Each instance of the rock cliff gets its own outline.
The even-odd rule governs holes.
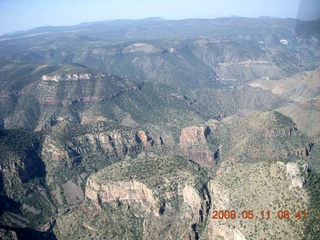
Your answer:
[[[180,157],[171,157],[165,156],[158,158],[145,156],[137,159],[128,160],[117,163],[110,166],[89,177],[86,186],[86,199],[82,207],[75,214],[83,219],[77,219],[81,225],[88,231],[95,235],[98,228],[109,239],[115,239],[114,233],[124,227],[128,230],[126,231],[117,233],[124,237],[137,237],[141,239],[169,238],[196,239],[203,233],[201,227],[207,220],[210,201],[206,186],[206,178],[196,165]],[[95,212],[106,219],[107,223],[103,229],[99,227],[101,224],[94,220]],[[64,216],[57,221],[59,228],[63,224],[70,224]]]
[[[206,138],[210,132],[210,128],[208,127],[203,127],[192,126],[182,129],[180,137],[180,145],[185,145],[200,144],[207,144],[207,142]]]
[[[207,138],[209,134],[213,131],[217,130],[217,126],[214,122],[211,126],[190,126],[181,130],[181,134],[179,140],[179,145],[181,153],[188,158],[204,166],[214,165],[216,157],[216,149],[211,149],[208,144]]]
[[[115,182],[108,184],[102,185],[98,185],[93,177],[88,179],[86,187],[86,191],[85,196],[93,201],[98,206],[102,203],[109,203],[114,201],[118,201],[122,203],[127,203],[129,204],[133,202],[140,203],[146,212],[151,212],[158,216],[159,210],[158,205],[152,193],[152,190],[144,184],[140,182],[133,181],[123,182]]]
[[[142,130],[127,129],[130,131],[124,131],[120,129],[110,129],[102,127],[99,131],[92,132],[89,125],[81,127],[64,122],[62,122],[53,127],[51,134],[47,135],[44,141],[42,151],[42,155],[45,159],[50,156],[55,160],[69,161],[72,157],[87,153],[102,152],[109,156],[122,156],[136,154],[146,150],[152,150],[156,142],[152,139],[151,134]],[[73,131],[72,126],[78,129],[82,128],[83,134],[75,134],[70,131]],[[56,136],[60,131],[68,131],[63,133],[64,135],[57,139]],[[96,123],[104,125],[107,123]],[[70,128],[68,129],[67,124]]]
[[[116,159],[128,156],[135,156],[144,151],[162,152],[163,143],[167,141],[155,132],[151,133],[141,129],[134,129],[127,127],[117,125],[102,121],[81,125],[72,123],[65,120],[61,120],[49,130],[44,137],[41,152],[41,156],[47,170],[46,179],[47,183],[53,191],[58,191],[55,195],[55,199],[60,205],[61,201],[59,195],[59,188],[69,180],[75,182],[82,181],[77,172],[79,169],[88,168],[88,174],[98,167],[101,168],[110,164],[111,159]],[[65,171],[69,171],[68,177],[63,176]]]
[[[63,76],[59,75],[43,75],[41,79],[44,81],[53,81],[57,82],[61,81],[78,80],[89,80],[91,78],[91,74],[87,73],[79,74],[74,73],[72,74],[67,74]],[[104,77],[105,76],[101,74],[100,77]],[[97,77],[99,76],[95,76],[95,78]]]

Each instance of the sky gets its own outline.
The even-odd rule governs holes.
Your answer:
[[[165,19],[208,18],[227,17],[234,15],[245,17],[253,17],[268,16],[285,18],[287,17],[311,20],[319,18],[320,8],[320,0],[0,0],[0,34],[22,30],[26,30],[41,26],[49,26],[76,25],[85,22],[100,21],[120,19],[140,19],[150,17],[161,17]]]

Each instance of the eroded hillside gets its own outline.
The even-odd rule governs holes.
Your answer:
[[[168,21],[161,19],[129,20],[86,24],[70,27],[46,27],[0,38],[0,238],[11,239],[221,239],[227,240],[272,239],[319,239],[320,163],[319,88],[319,32],[297,31],[295,25],[302,22],[291,19],[269,19],[223,18],[212,20],[195,20]],[[314,23],[303,22],[304,26],[312,27]]]

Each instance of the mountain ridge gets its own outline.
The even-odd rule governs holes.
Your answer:
[[[17,239],[120,239],[236,239],[247,240],[261,237],[270,239],[291,237],[302,240],[318,239],[320,218],[316,213],[319,207],[320,155],[319,105],[319,31],[312,31],[318,22],[303,22],[295,19],[241,18],[168,20],[158,19],[129,20],[89,23],[74,26],[37,28],[17,35],[0,36],[0,238]]]

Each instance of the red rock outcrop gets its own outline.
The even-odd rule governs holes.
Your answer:
[[[206,136],[210,133],[210,128],[208,127],[201,127],[195,126],[192,126],[182,129],[180,137],[180,145],[195,144],[207,144]]]
[[[148,142],[148,137],[146,133],[147,132],[141,131],[143,130],[138,130],[136,133],[136,137],[137,141],[144,143],[142,144],[147,144]]]
[[[211,131],[211,127],[205,126],[200,127],[196,126],[192,126],[182,129],[180,137],[180,150],[181,154],[190,159],[196,162],[202,166],[205,166],[210,168],[213,164],[215,159],[215,152],[208,149],[207,137]],[[213,130],[217,130],[217,124],[212,124]]]

